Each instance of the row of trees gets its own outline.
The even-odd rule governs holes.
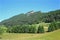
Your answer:
[[[43,26],[39,26],[38,28],[34,25],[21,25],[23,26],[17,25],[19,26],[16,26],[9,28],[7,32],[12,33],[44,33],[44,27]]]
[[[16,26],[15,26],[7,28],[4,26],[0,26],[0,34],[2,34],[6,32],[13,33],[44,33],[45,31],[44,32],[44,27],[39,25],[37,28],[36,25],[18,25]],[[48,32],[54,31],[55,30],[60,29],[60,23],[58,22],[53,22],[49,25],[48,30]]]
[[[10,27],[8,30],[8,32],[13,33],[44,33],[45,31],[44,32],[44,27],[39,25],[39,27],[36,27],[36,25],[21,25],[23,26],[19,25],[18,26]],[[60,29],[60,22],[52,22],[51,25],[50,23],[47,31],[49,32]]]

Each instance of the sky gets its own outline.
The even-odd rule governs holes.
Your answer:
[[[60,9],[60,0],[0,0],[0,22],[11,17],[15,15],[17,15],[21,13],[25,13],[32,10],[37,11],[47,12],[50,11]]]

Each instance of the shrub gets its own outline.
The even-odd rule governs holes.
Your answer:
[[[4,26],[0,26],[0,35],[6,32],[7,30],[8,29]]]
[[[49,25],[48,29],[48,33],[49,32],[56,30],[60,28],[60,23],[54,22],[53,22]]]
[[[29,33],[35,33],[36,31],[36,26],[34,25],[30,25],[29,29]]]
[[[44,33],[44,27],[43,26],[39,26],[38,29],[37,33]]]
[[[22,26],[18,25],[19,26],[14,26],[11,28],[11,32],[14,33],[19,33],[23,32],[23,30]]]
[[[23,31],[23,33],[28,33],[29,31],[29,25],[23,25],[22,29]]]
[[[48,28],[48,32],[54,31],[55,29],[55,28],[51,23]]]
[[[60,29],[60,21],[58,24],[57,22],[58,29]]]

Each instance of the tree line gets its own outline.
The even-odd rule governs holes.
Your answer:
[[[0,34],[5,33],[3,32],[14,33],[45,33],[44,27],[39,25],[37,28],[36,25],[18,25],[16,26],[10,27],[8,28],[4,26],[1,26],[0,29]],[[53,22],[50,24],[49,25],[47,32],[50,32],[60,29],[60,22]]]

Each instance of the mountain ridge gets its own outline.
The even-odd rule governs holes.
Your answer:
[[[0,22],[0,24],[2,24],[2,25],[6,25],[6,26],[13,26],[13,25],[24,25],[24,24],[30,24],[31,25],[31,24],[37,24],[41,22],[48,22],[49,23],[49,22],[53,22],[55,20],[55,21],[60,21],[60,10],[54,10],[54,11],[51,11],[46,13],[46,12],[44,13],[40,11],[34,12],[34,11],[29,11],[29,13],[28,12],[24,14],[24,13],[23,14],[16,15],[8,19],[4,20],[4,21]],[[32,14],[31,12],[33,12]],[[30,12],[31,14],[29,14]],[[28,14],[29,16],[27,16]]]

